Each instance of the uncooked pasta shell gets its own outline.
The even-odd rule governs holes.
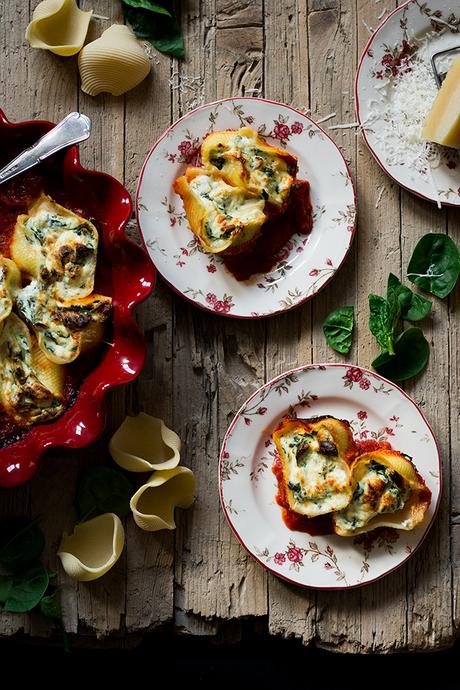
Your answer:
[[[141,412],[135,417],[127,416],[121,425],[112,437],[109,444],[109,450],[114,460],[118,465],[131,472],[143,472],[155,470],[173,469],[179,464],[181,442],[177,434],[166,426],[162,419],[156,418]]]
[[[81,79],[81,87],[83,91],[91,96],[95,96],[102,92],[107,92],[115,96],[121,95],[135,87],[146,77],[150,70],[150,63],[142,47],[129,27],[122,25],[114,25],[102,33],[101,37],[85,46],[79,56],[78,61]]]
[[[75,0],[44,0],[34,9],[33,18],[26,30],[26,38],[32,47],[45,49],[62,56],[69,56],[74,55],[80,51],[84,43],[93,10],[85,12],[79,9]]]
[[[177,467],[173,469],[156,471],[150,478],[148,482],[141,486],[131,499],[130,505],[136,524],[142,529],[148,531],[156,531],[164,529],[175,529],[174,511],[176,507],[187,508],[194,502],[195,480],[193,472],[189,469],[184,467]]]
[[[123,526],[118,516],[112,513],[107,513],[77,525],[71,535],[64,534],[57,554],[66,573],[75,580],[82,581],[89,581],[97,579],[106,573],[118,560],[123,550],[125,537]]]

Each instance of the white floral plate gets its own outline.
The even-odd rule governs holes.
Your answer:
[[[167,283],[180,294],[201,308],[231,317],[250,318],[272,315],[293,308],[316,294],[333,276],[344,260],[351,243],[355,226],[356,210],[354,189],[345,160],[337,147],[325,132],[305,115],[289,106],[254,98],[230,98],[206,105],[190,112],[171,126],[153,147],[143,166],[137,192],[137,216],[140,230],[154,264]],[[310,180],[314,219],[313,229],[309,237],[294,234],[279,262],[267,275],[259,274],[244,282],[237,281],[225,268],[220,258],[204,252],[188,226],[180,197],[173,191],[173,182],[189,165],[198,162],[200,143],[209,131],[249,126],[256,129],[271,142],[286,148],[299,158],[299,178]]]
[[[455,149],[435,146],[435,159],[431,164],[431,169],[414,167],[410,160],[393,161],[384,143],[385,132],[391,132],[392,125],[385,113],[388,101],[392,98],[394,76],[405,80],[411,71],[411,61],[420,58],[429,66],[431,54],[453,47],[460,47],[460,6],[450,0],[409,0],[386,17],[372,35],[361,57],[356,77],[356,107],[358,120],[361,125],[364,138],[370,150],[383,170],[401,186],[425,199],[447,205],[460,206],[460,155]],[[431,89],[436,93],[434,76]],[[424,42],[428,38],[427,48]]]
[[[328,589],[353,587],[369,583],[387,574],[405,562],[420,544],[427,533],[437,512],[441,491],[441,471],[438,447],[431,428],[417,405],[396,385],[365,369],[340,364],[306,365],[283,374],[261,387],[242,406],[227,431],[220,454],[219,477],[221,503],[230,526],[241,543],[258,562],[276,575],[298,585]],[[276,502],[277,483],[271,469],[275,453],[271,435],[273,429],[286,413],[305,418],[328,414],[351,421],[355,438],[388,440],[394,448],[411,456],[432,494],[432,500],[424,523],[411,532],[388,529],[361,535],[352,539],[331,535],[313,537],[305,533],[290,530],[284,525],[280,508]]]

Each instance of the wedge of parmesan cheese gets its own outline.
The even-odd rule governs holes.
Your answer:
[[[435,99],[424,125],[422,135],[425,140],[431,141],[446,146],[456,148],[460,148],[460,56],[454,62],[449,70],[445,79]]]

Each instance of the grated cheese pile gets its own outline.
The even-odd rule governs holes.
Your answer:
[[[375,135],[383,147],[387,163],[391,165],[405,165],[410,167],[418,173],[426,173],[431,168],[439,164],[439,150],[437,146],[426,142],[422,139],[422,129],[426,118],[437,93],[437,86],[429,63],[424,58],[424,51],[418,51],[417,55],[411,59],[407,68],[398,75],[385,84],[381,95],[385,105],[381,115],[388,126],[383,128],[376,128]]]

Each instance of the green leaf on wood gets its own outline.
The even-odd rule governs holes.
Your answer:
[[[382,352],[372,363],[373,368],[381,375],[393,381],[402,381],[410,378],[421,372],[425,367],[428,361],[430,352],[429,345],[420,328],[416,327],[411,327],[401,333],[394,343],[394,354],[391,354],[387,351]]]
[[[409,263],[407,276],[412,283],[441,299],[447,296],[455,288],[460,271],[460,252],[454,241],[448,236],[444,234],[430,233],[421,238],[415,248]]]
[[[80,521],[84,521],[105,513],[114,513],[122,518],[130,512],[130,499],[134,492],[131,482],[118,470],[108,467],[99,466],[87,469],[79,479],[76,496],[76,508]]]
[[[323,326],[323,331],[327,342],[332,349],[342,354],[346,354],[351,350],[354,322],[354,310],[353,306],[344,306],[336,309],[329,314],[324,321]]]

